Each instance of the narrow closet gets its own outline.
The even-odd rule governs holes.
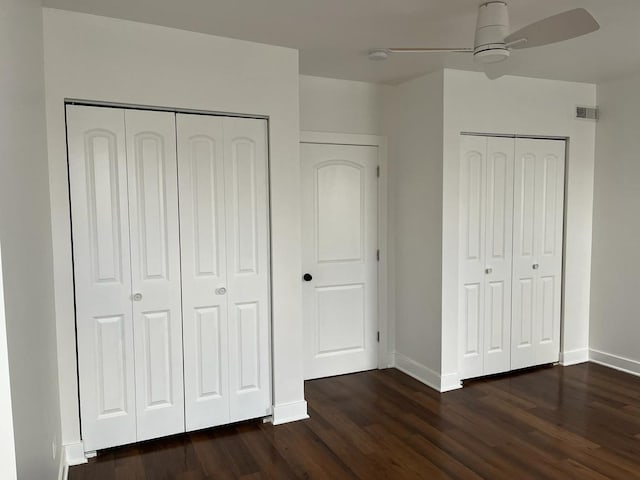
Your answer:
[[[74,272],[82,440],[86,451],[90,451],[271,414],[267,135],[266,120],[115,108],[69,105],[66,110]]]
[[[563,248],[564,185],[566,141],[561,140],[461,135],[460,187],[459,322],[461,349],[461,378],[465,379],[559,361]]]

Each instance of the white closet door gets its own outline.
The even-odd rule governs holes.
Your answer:
[[[95,450],[136,441],[136,424],[134,374],[134,356],[131,295],[131,274],[129,244],[129,224],[124,114],[123,110],[73,106],[67,106],[67,130],[72,222],[78,358],[82,434],[85,450]]]
[[[561,304],[564,184],[565,141],[518,139],[516,144],[514,237],[513,300],[512,351],[512,368],[514,369],[559,361]]]
[[[483,375],[490,375],[511,370],[511,305],[512,261],[514,143],[514,139],[489,137],[486,164],[486,179],[485,256],[484,329],[483,358],[484,364]]]
[[[303,286],[304,340],[305,357],[304,374],[307,379],[350,373],[377,368],[377,230],[377,184],[376,169],[378,161],[377,147],[365,146],[314,144],[301,144],[302,178],[302,204],[303,274],[309,274]]]
[[[137,441],[173,434],[184,430],[184,417],[180,264],[175,126],[175,114],[165,112],[126,110],[125,114],[127,145],[128,183],[129,190],[133,313],[135,353],[137,421]]]
[[[187,431],[228,423],[230,419],[229,404],[227,308],[227,297],[222,289],[227,288],[225,197],[223,149],[224,141],[222,117],[179,114],[177,118],[178,158],[182,263],[184,350],[185,418]]]
[[[226,220],[227,300],[228,317],[230,418],[232,422],[271,414],[269,327],[269,263],[267,151],[267,126],[265,120],[237,118],[224,118],[224,155]]]
[[[476,136],[461,136],[460,185],[460,243],[459,268],[460,276],[459,311],[460,319],[459,323],[462,358],[461,371],[461,378],[472,378],[484,375],[484,329],[485,295],[485,260],[486,244],[485,235],[486,213],[486,184],[488,176],[486,172],[488,138]]]
[[[461,316],[462,378],[469,378],[509,371],[510,366],[512,246],[514,140],[510,138],[501,138],[474,136],[461,136],[460,229],[461,240],[460,265],[461,286],[459,310]]]

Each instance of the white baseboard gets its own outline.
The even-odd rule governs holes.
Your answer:
[[[440,392],[444,393],[445,392],[456,390],[462,388],[462,384],[460,378],[460,376],[457,372],[452,374],[446,374],[441,376],[441,385]]]
[[[66,464],[64,452],[65,451],[61,450],[61,454],[59,456],[59,465],[58,480],[67,480],[68,476],[68,467]]]
[[[77,442],[79,443],[67,444],[63,446],[65,465],[68,466],[78,465],[82,464],[87,463],[87,459],[85,455],[84,447],[82,442]]]
[[[560,364],[563,366],[569,366],[587,362],[589,361],[589,348],[583,348],[564,352],[560,352]]]
[[[635,360],[600,351],[591,349],[589,351],[589,358],[592,362],[627,373],[637,376],[640,376],[640,361]]]
[[[274,425],[278,425],[305,419],[309,418],[307,411],[307,402],[303,400],[295,402],[274,405],[273,410],[272,421]]]
[[[450,374],[442,376],[438,373],[414,360],[400,353],[394,352],[394,365],[397,369],[421,382],[435,390],[442,393],[461,388],[461,383],[457,374]]]

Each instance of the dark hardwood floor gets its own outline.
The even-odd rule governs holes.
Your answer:
[[[368,372],[306,382],[306,393],[311,419],[277,427],[256,422],[202,431],[105,451],[87,464],[70,468],[70,480],[161,479],[197,480],[204,479],[312,478],[317,479],[361,478],[484,479],[640,479],[640,379],[593,364],[569,367],[544,368],[468,383],[464,389],[441,395],[395,369]]]

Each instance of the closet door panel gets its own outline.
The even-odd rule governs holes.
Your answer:
[[[131,273],[129,243],[129,220],[127,191],[124,110],[80,106],[67,106],[67,133],[73,240],[73,247],[81,422],[85,450],[95,450],[136,441],[133,331],[131,299]]]
[[[510,370],[511,345],[511,299],[512,257],[514,140],[509,138],[488,138],[488,144],[486,166],[486,194],[485,198],[486,212],[485,246],[484,335],[484,376]]]
[[[219,289],[227,288],[225,201],[223,134],[223,121],[221,117],[179,114],[176,118],[178,137],[178,159],[182,264],[184,348],[185,418],[187,431],[230,423],[228,375],[229,363],[227,309],[227,295]]]
[[[126,127],[130,216],[133,314],[135,347],[137,415],[137,428],[139,441],[184,431],[184,419],[180,261],[175,130],[175,117],[173,113],[127,110],[125,114]]]
[[[552,140],[517,139],[516,144],[514,239],[514,263],[512,369],[520,368],[559,361],[559,357],[563,224],[565,142]]]
[[[459,310],[461,317],[459,321],[462,357],[461,378],[470,378],[483,375],[484,368],[485,294],[485,270],[486,242],[485,238],[486,218],[487,147],[488,143],[487,137],[461,136],[460,181],[460,273]]]
[[[256,119],[224,118],[224,159],[225,181],[227,258],[227,297],[228,305],[230,420],[235,421],[265,416],[271,413],[269,330],[269,268],[267,150],[266,121]]]
[[[539,180],[538,203],[539,212],[538,229],[539,234],[536,240],[537,288],[538,296],[536,297],[537,309],[535,322],[534,339],[536,346],[536,364],[552,363],[559,361],[561,321],[561,301],[563,250],[564,184],[565,156],[566,145],[564,141],[540,140],[538,148],[539,153],[538,176]]]

